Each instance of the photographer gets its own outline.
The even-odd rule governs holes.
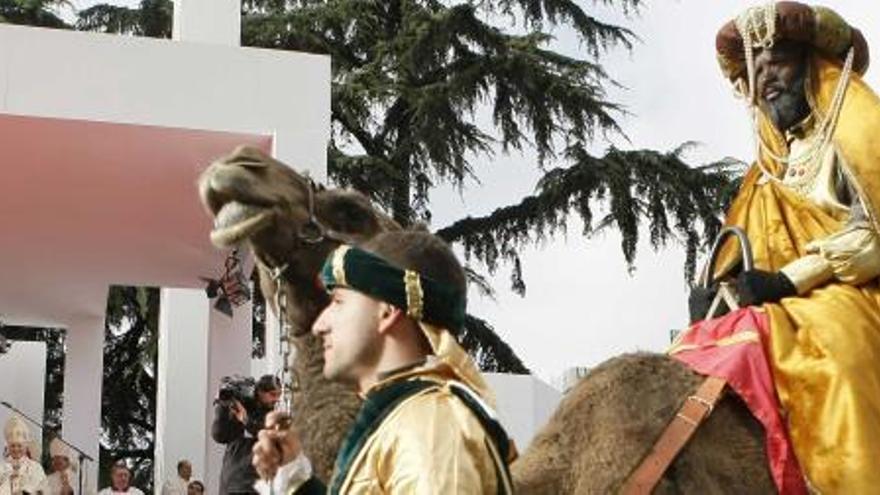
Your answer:
[[[255,494],[253,486],[257,479],[257,474],[251,463],[252,450],[257,434],[263,425],[266,414],[274,408],[280,397],[281,392],[279,380],[274,375],[265,375],[255,382],[253,378],[231,377],[223,378],[215,405],[215,418],[212,425],[212,438],[218,443],[226,445],[221,474],[220,494]]]

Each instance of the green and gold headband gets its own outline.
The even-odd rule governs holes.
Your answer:
[[[464,323],[466,303],[466,294],[448,285],[423,275],[416,271],[398,268],[379,256],[353,246],[343,245],[330,254],[321,271],[321,282],[328,291],[336,287],[345,287],[353,289],[391,304],[405,311],[407,315],[415,320],[441,326],[454,332],[460,330]]]

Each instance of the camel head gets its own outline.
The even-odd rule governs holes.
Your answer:
[[[255,148],[239,147],[230,154],[214,162],[202,174],[199,181],[200,200],[215,221],[210,240],[218,247],[227,248],[246,243],[257,260],[263,294],[274,308],[275,285],[272,279],[271,269],[286,266],[283,276],[287,284],[291,312],[288,316],[296,335],[306,332],[326,297],[316,285],[316,276],[327,255],[341,242],[359,243],[384,230],[396,228],[391,220],[372,206],[366,197],[356,192],[336,189],[330,190],[316,186],[306,177]]]

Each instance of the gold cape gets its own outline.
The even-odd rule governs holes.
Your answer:
[[[500,493],[498,481],[509,483],[506,477],[498,476],[500,464],[506,462],[494,447],[493,440],[474,413],[450,389],[451,381],[462,382],[444,362],[430,361],[426,365],[385,379],[373,386],[372,390],[403,380],[426,380],[440,385],[417,393],[398,404],[369,436],[352,462],[339,491],[347,495],[412,494],[447,494],[460,493],[493,495]]]
[[[767,350],[796,453],[810,485],[822,493],[876,493],[880,442],[880,287],[876,278],[856,287],[834,280],[801,296],[782,299],[779,303],[763,305],[771,324],[771,337]],[[775,272],[807,253],[807,244],[840,231],[844,223],[794,191],[773,181],[762,180],[761,171],[753,165],[728,213],[727,224],[743,227],[752,243],[756,268]],[[852,74],[832,142],[844,160],[844,171],[857,190],[875,232],[879,230],[877,210],[880,205],[880,148],[875,141],[880,133],[880,100],[858,75]],[[812,58],[808,96],[813,112],[820,118],[829,108],[832,95],[842,72],[839,66],[816,55]],[[785,141],[763,115],[759,133],[776,154],[787,154]],[[730,243],[721,251],[715,276],[727,273],[740,260],[736,245]],[[763,153],[758,158],[765,168],[778,176],[785,168]]]

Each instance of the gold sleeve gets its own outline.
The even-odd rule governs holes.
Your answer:
[[[835,278],[842,282],[853,285],[859,285],[869,281],[880,275],[880,244],[877,233],[868,222],[860,221],[851,224],[841,231],[828,237],[812,242],[807,246],[808,252],[816,253],[826,260],[831,267]]]
[[[486,442],[490,441],[475,415],[448,390],[442,390],[424,395],[403,406],[403,410],[392,421],[382,442],[386,445],[377,449],[383,455],[376,464],[379,478],[389,494],[448,494],[452,493],[493,494],[497,493],[495,466],[492,455]]]

